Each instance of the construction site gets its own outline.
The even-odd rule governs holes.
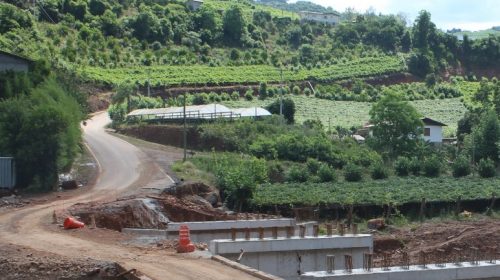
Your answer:
[[[367,226],[343,220],[321,220],[311,216],[282,217],[279,213],[237,213],[223,209],[218,189],[201,183],[181,181],[172,170],[172,164],[184,156],[181,149],[128,139],[117,135],[105,128],[110,121],[106,113],[93,116],[82,128],[90,155],[81,159],[78,180],[85,183],[81,188],[34,197],[13,195],[0,198],[0,269],[2,279],[288,279],[500,279],[500,220],[484,216],[470,221],[425,222],[416,227],[397,227],[385,226],[382,221],[373,221]]]

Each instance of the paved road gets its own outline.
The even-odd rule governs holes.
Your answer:
[[[136,268],[154,279],[219,279],[223,280],[236,279],[242,280],[255,278],[207,259],[198,259],[176,255],[169,255],[162,251],[149,251],[145,253],[142,249],[120,246],[115,243],[107,244],[105,240],[97,241],[75,236],[64,230],[56,229],[50,224],[52,212],[79,202],[112,199],[135,188],[141,187],[140,181],[144,180],[145,168],[152,168],[146,163],[146,155],[134,146],[105,132],[105,127],[110,121],[106,113],[102,113],[93,117],[84,128],[84,137],[99,163],[101,173],[94,187],[89,192],[65,199],[8,211],[0,214],[0,243],[10,243],[27,247],[41,251],[54,253],[71,258],[80,258],[84,257],[117,262],[129,268]]]

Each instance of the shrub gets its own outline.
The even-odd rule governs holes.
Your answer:
[[[353,182],[357,182],[362,180],[362,169],[360,166],[356,165],[353,163],[348,163],[344,168],[344,177],[346,181]]]
[[[266,93],[268,92],[267,88],[267,84],[265,82],[261,82],[263,83],[260,83],[259,90],[259,98],[262,99],[266,99],[268,94]]]
[[[394,167],[395,171],[398,176],[406,176],[409,174],[410,168],[410,161],[408,158],[404,157],[398,157],[394,163]]]
[[[201,93],[199,94],[195,94],[192,101],[194,105],[200,105],[207,104],[208,102],[208,95],[205,93]]]
[[[292,90],[292,93],[295,95],[299,95],[301,94],[301,90],[299,86],[294,86]]]
[[[286,180],[289,182],[307,182],[307,181],[309,178],[309,173],[306,169],[299,167],[301,166],[294,165],[296,166],[292,166],[288,171],[286,175]]]
[[[250,89],[246,91],[245,96],[244,96],[247,101],[249,101],[253,100],[253,91],[254,90]]]
[[[309,88],[305,88],[303,92],[306,96],[310,96],[311,94],[311,90]]]
[[[295,108],[295,104],[293,100],[289,98],[285,98],[287,99],[283,99],[283,115],[288,122],[289,123],[294,123]],[[278,99],[272,103],[267,106],[266,109],[273,114],[279,114],[280,112],[280,100]]]
[[[333,168],[326,164],[321,164],[318,170],[318,175],[320,182],[331,182],[336,180],[336,176],[335,172]]]
[[[454,177],[463,177],[469,175],[471,171],[469,160],[466,156],[462,155],[461,155],[453,162],[452,167],[452,173]]]
[[[318,160],[312,158],[308,158],[306,164],[310,173],[313,174],[317,174],[321,164]]]
[[[227,101],[231,100],[231,96],[228,93],[224,92],[220,94],[220,97],[222,101]],[[239,95],[238,96],[239,98]]]
[[[377,180],[384,179],[388,177],[388,172],[386,168],[383,164],[384,163],[377,163],[379,164],[374,164],[371,170],[371,175],[372,179]]]
[[[490,159],[482,159],[479,161],[478,168],[478,172],[481,177],[485,178],[489,178],[494,177],[496,173],[495,166],[494,162]]]
[[[413,175],[418,176],[419,176],[422,168],[421,163],[421,162],[418,158],[414,157],[409,161],[409,170]]]
[[[231,95],[231,100],[236,101],[238,101],[240,97],[240,95],[238,91],[233,91]]]
[[[437,177],[440,175],[442,167],[442,163],[438,157],[434,155],[423,162],[423,169],[425,176],[430,177]]]

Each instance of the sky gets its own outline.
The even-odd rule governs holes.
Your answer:
[[[396,14],[401,13],[405,14],[412,24],[415,19],[419,11],[424,9],[430,12],[432,16],[432,20],[437,27],[445,31],[449,29],[456,28],[472,31],[488,29],[494,26],[500,26],[500,0],[307,0],[325,6],[331,6],[335,11],[343,12],[347,7],[352,7],[359,12],[364,12],[371,7],[378,13],[387,14]],[[296,2],[295,0],[289,2]]]

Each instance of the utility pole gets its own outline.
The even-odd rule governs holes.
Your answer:
[[[280,67],[280,78],[281,76],[280,85],[280,116],[283,116],[283,85],[283,70],[281,66]]]
[[[148,79],[147,81],[148,85],[147,92],[149,98],[150,96],[150,71],[149,67],[147,71],[148,75]]]
[[[184,97],[183,115],[183,145],[184,153],[183,162],[185,162],[187,158],[187,140],[186,121],[186,92],[185,91],[183,95]]]

